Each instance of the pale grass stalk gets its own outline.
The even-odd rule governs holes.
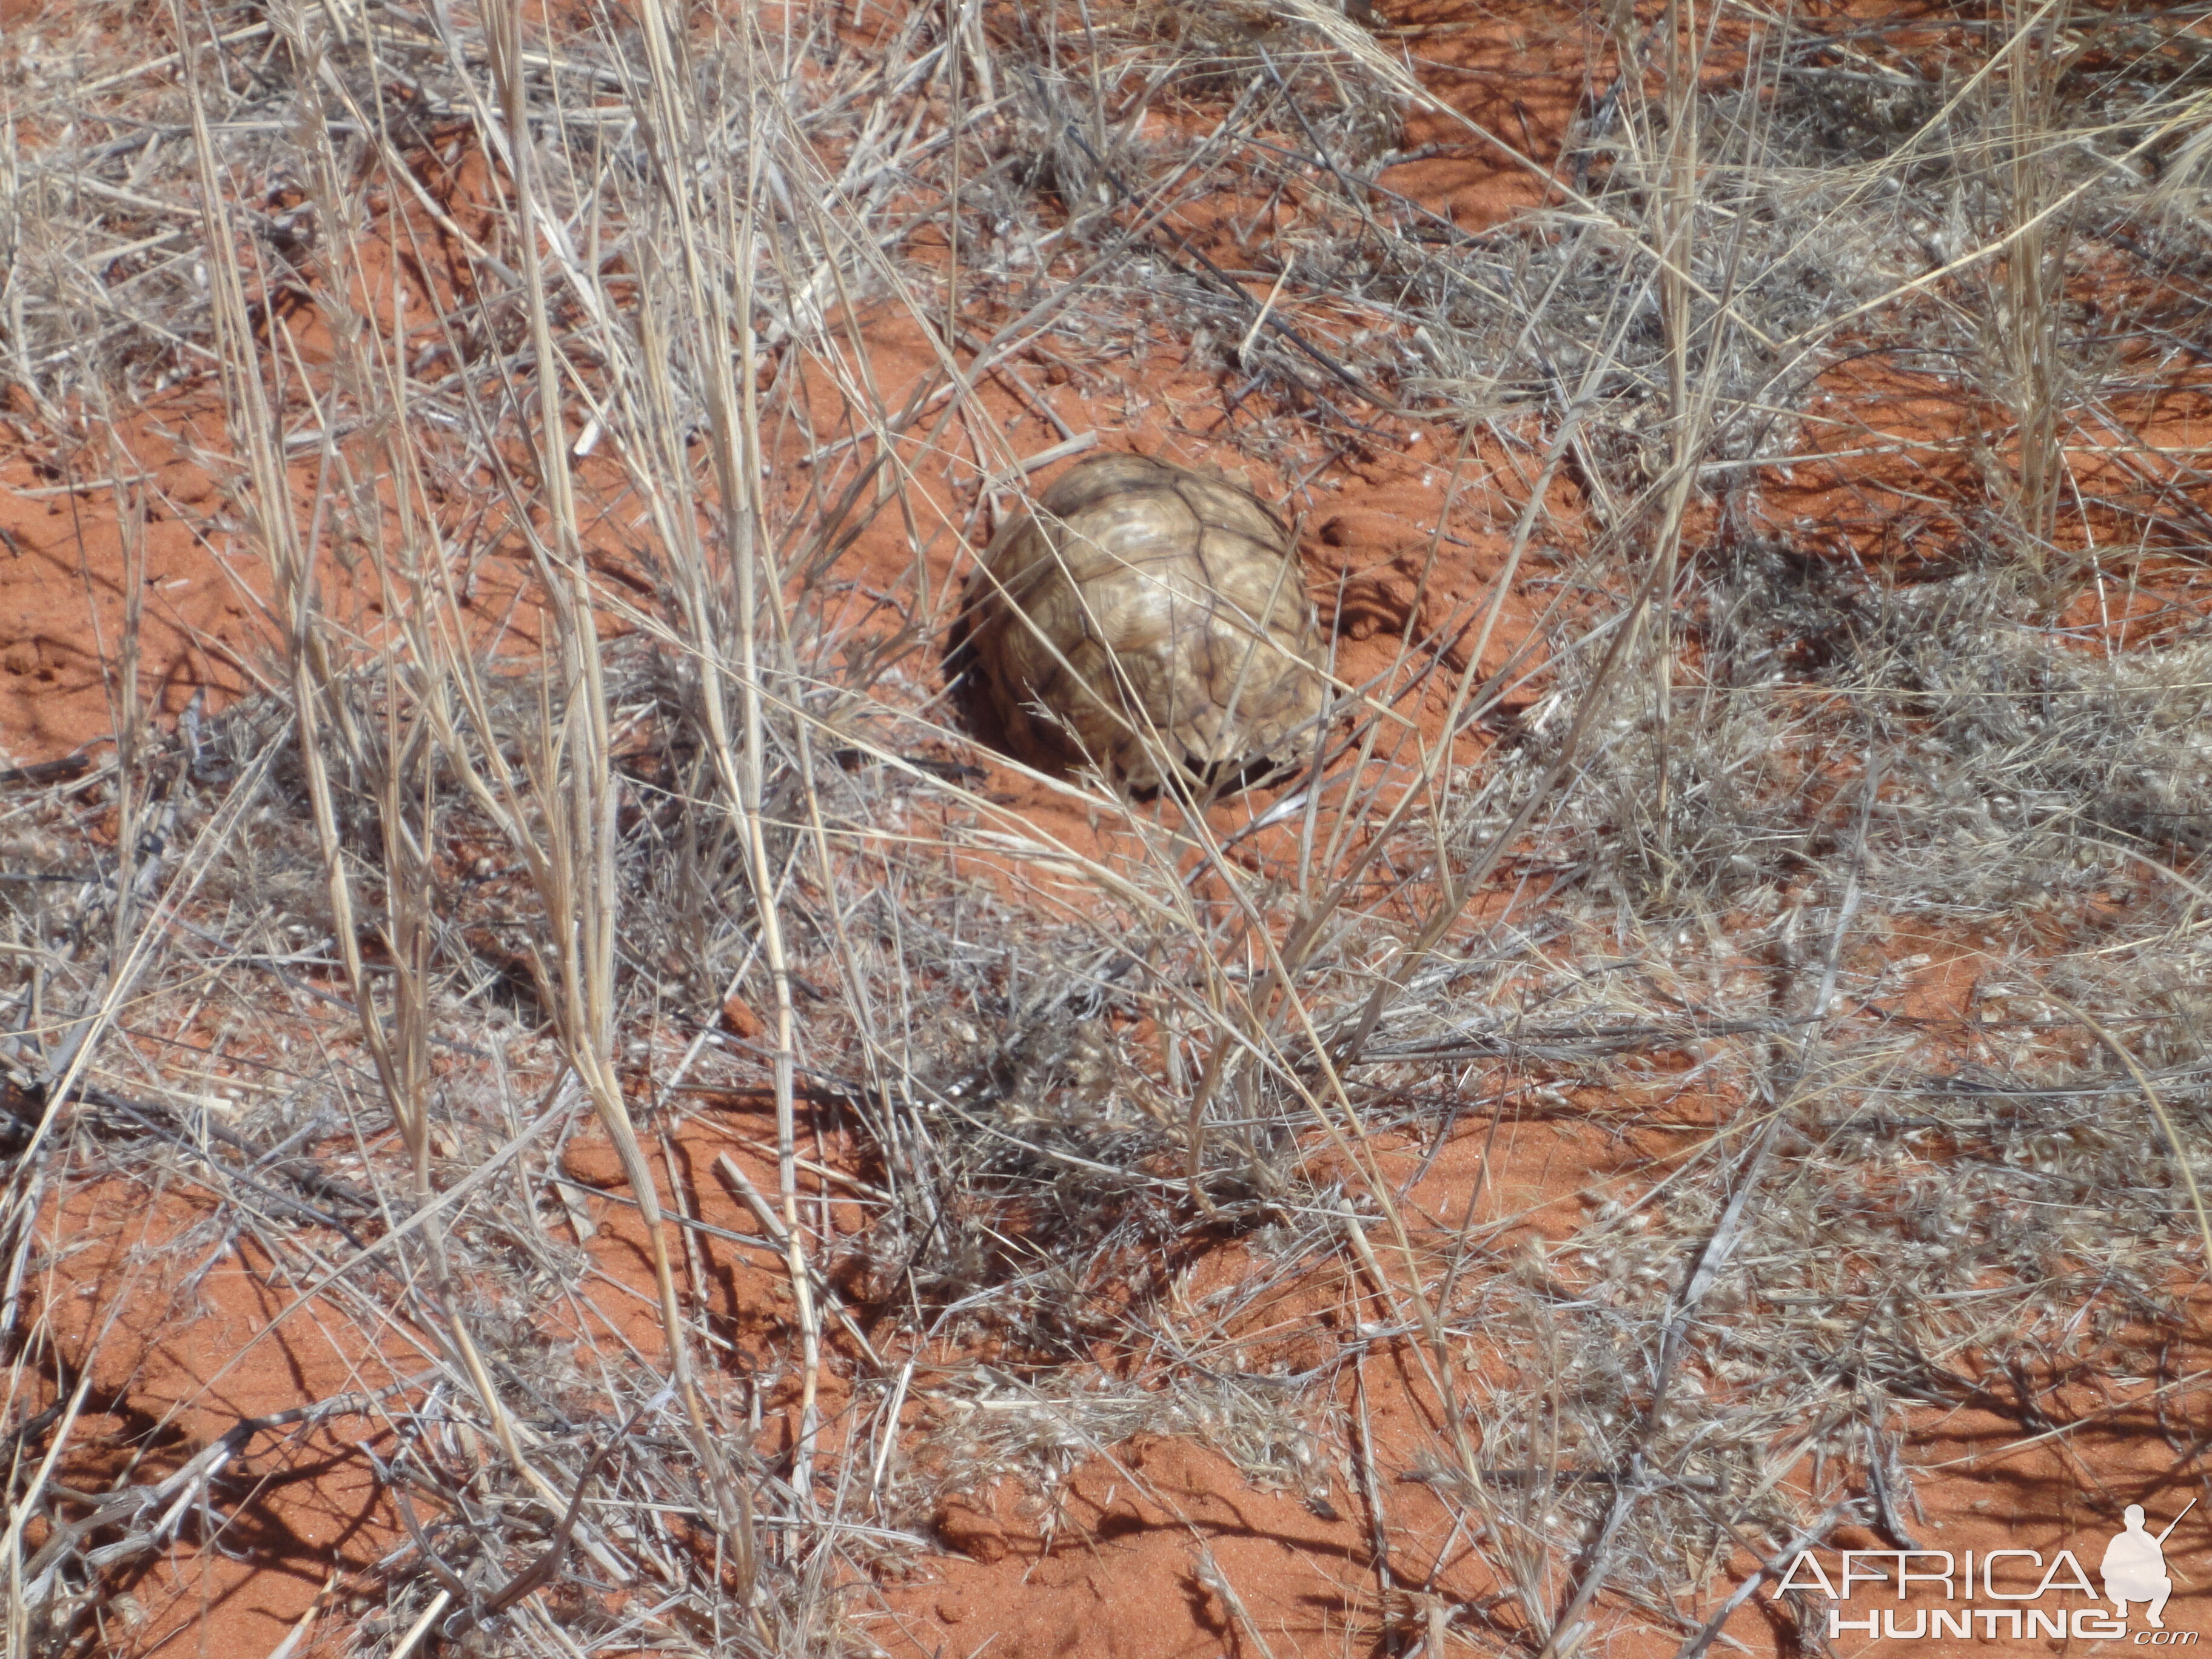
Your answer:
[[[391,1659],[408,1659],[428,1637],[453,1600],[451,1591],[441,1589],[435,1595],[416,1620],[403,1635],[392,1651]]]
[[[562,1046],[617,1154],[646,1229],[671,1372],[717,1510],[717,1530],[732,1537],[748,1600],[755,1559],[746,1502],[735,1494],[694,1372],[655,1183],[613,1067],[616,929],[618,902],[614,866],[616,831],[611,746],[598,632],[568,460],[559,358],[555,349],[538,245],[542,234],[521,55],[522,22],[519,5],[494,6],[487,20],[493,73],[513,147],[509,186],[536,373],[536,447],[552,545],[532,538],[554,632],[545,672],[557,675],[562,706],[556,718],[550,678],[541,680],[540,738],[529,768],[544,847],[529,859],[550,931],[554,959],[543,966],[544,988]],[[524,831],[524,817],[503,812],[512,833]]]
[[[820,1319],[811,1291],[797,1193],[795,1074],[797,1024],[793,1003],[790,961],[764,818],[768,732],[763,699],[760,636],[763,617],[789,654],[781,580],[762,516],[758,484],[763,471],[758,430],[757,333],[751,324],[752,282],[760,251],[756,204],[763,198],[761,170],[767,136],[753,118],[762,73],[755,33],[749,18],[739,22],[742,76],[748,111],[747,174],[742,197],[718,203],[718,238],[731,257],[738,350],[733,385],[720,384],[710,398],[722,493],[722,523],[736,589],[734,626],[743,744],[732,773],[726,732],[721,735],[716,761],[739,809],[750,879],[775,1005],[772,1074],[777,1127],[778,1182],[802,1346],[801,1401],[792,1480],[803,1510],[811,1510],[819,1417]],[[695,314],[706,318],[711,384],[723,381],[731,328],[723,321],[718,282],[709,308],[701,312],[702,268],[687,263]],[[687,260],[696,246],[687,238]]]
[[[149,804],[142,772],[146,726],[142,704],[141,675],[146,564],[146,507],[143,488],[127,479],[140,469],[126,465],[127,453],[110,422],[108,446],[123,563],[124,619],[119,647],[109,685],[116,756],[117,850],[112,951],[118,961],[127,955],[135,916],[143,807]]]
[[[1654,194],[1654,240],[1660,250],[1660,304],[1666,336],[1673,464],[1684,495],[1695,479],[1694,463],[1703,449],[1703,432],[1692,417],[1689,359],[1692,320],[1689,279],[1698,199],[1698,131],[1699,83],[1703,58],[1695,0],[1669,0],[1662,26],[1667,36],[1666,112],[1668,115],[1663,182]],[[1651,612],[1656,639],[1652,665],[1656,788],[1654,815],[1661,858],[1671,857],[1668,734],[1674,665],[1674,605],[1680,547],[1680,510],[1670,504],[1660,544],[1652,555],[1660,565],[1656,605]]]
[[[689,483],[680,484],[668,523],[678,533],[669,548],[694,659],[710,755],[726,796],[738,809],[775,1007],[772,1073],[788,1267],[805,1351],[793,1482],[806,1503],[817,1425],[820,1328],[808,1274],[796,1197],[794,1023],[788,958],[762,816],[766,724],[762,712],[757,642],[763,564],[769,565],[769,604],[781,600],[757,520],[757,443],[753,427],[755,369],[750,288],[763,133],[749,118],[748,170],[741,205],[709,210],[703,227],[683,179],[701,135],[690,100],[681,33],[653,0],[647,0],[641,19],[649,70],[649,101],[640,118],[657,151],[663,198],[675,222],[687,297],[698,333],[723,543],[735,588],[735,610],[715,602],[710,566],[691,527]],[[711,225],[730,253],[735,293],[726,301],[723,275],[708,268],[701,240]],[[671,417],[657,421],[668,475],[681,479],[687,469]],[[750,22],[740,22],[744,88],[750,112],[757,73]],[[742,738],[732,732],[725,697],[725,677],[738,681]],[[665,363],[665,345],[648,337],[647,364]],[[727,343],[734,331],[739,341],[737,375],[730,374]],[[726,640],[733,630],[738,660],[730,663]]]
[[[2059,308],[2064,295],[2064,225],[2041,210],[2050,195],[2049,155],[2054,144],[2055,94],[2071,0],[2045,5],[2030,16],[2025,0],[2007,0],[2003,15],[2008,27],[2002,193],[2015,230],[2004,258],[1999,301],[1998,354],[2016,428],[2010,511],[2021,554],[2039,589],[2039,602],[2051,603],[2057,597],[2047,586],[2066,464],[2059,432]]]

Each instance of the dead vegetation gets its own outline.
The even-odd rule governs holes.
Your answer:
[[[1475,232],[1389,188],[1425,48],[1285,0],[1265,9],[796,10],[772,20],[337,7],[180,8],[158,52],[124,50],[124,15],[82,11],[7,58],[0,343],[20,449],[131,515],[184,517],[264,606],[265,694],[223,714],[154,718],[130,625],[108,647],[115,742],[81,776],[11,782],[0,808],[0,1060],[8,1097],[9,1654],[129,1651],[165,1552],[236,1550],[262,1503],[240,1462],[333,1424],[385,1536],[328,1618],[363,1652],[865,1651],[877,1576],[923,1551],[941,1498],[1012,1473],[1045,1488],[1138,1433],[1191,1436],[1388,1538],[1413,1483],[1445,1507],[1457,1553],[1376,1561],[1367,1636],[1401,1653],[1420,1639],[1565,1659],[1625,1620],[1711,1644],[1747,1567],[1849,1527],[1911,1537],[1912,1413],[1977,1406],[2057,1435],[2061,1385],[2088,1376],[2172,1387],[2199,1346],[2211,1085],[2202,853],[2212,827],[2202,620],[2209,14],[2053,5],[1892,24],[1683,6],[1562,21],[1590,83],[1533,208]],[[1217,383],[1231,447],[1293,496],[1408,420],[1464,436],[1449,523],[1505,540],[1495,602],[1408,635],[1289,787],[1210,817],[1031,781],[1103,828],[1069,845],[982,787],[936,677],[966,560],[1034,468],[1085,446],[1029,377],[1059,373],[1102,416],[1168,359]],[[194,1262],[164,1296],[243,1250],[350,1380],[191,1446],[181,1413],[100,1360],[153,1255]],[[1571,1119],[1620,1154],[1556,1236],[1480,1187],[1430,1214],[1404,1168],[1457,1134]],[[1176,1275],[1233,1243],[1254,1290],[1348,1275],[1364,1314],[1317,1365],[1253,1370],[1230,1312],[1181,1303]],[[188,1218],[76,1309],[70,1194],[187,1194]],[[609,1280],[563,1151],[592,1119],[646,1215],[638,1283]],[[1436,1428],[1426,1455],[1380,1473],[1348,1377],[1392,1353]],[[678,1146],[766,1125],[774,1188],[735,1174],[743,1230],[702,1222]],[[1540,596],[1546,655],[1481,671],[1506,592]],[[191,413],[216,497],[178,500],[152,450]],[[838,561],[893,521],[913,558],[896,589],[868,592]],[[1971,995],[1917,1002],[1927,939],[1973,957]],[[660,1334],[645,1348],[607,1308],[643,1294]],[[1455,117],[1453,144],[1522,146]]]

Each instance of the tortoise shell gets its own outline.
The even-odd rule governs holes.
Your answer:
[[[1285,759],[1292,735],[1317,719],[1328,696],[1316,628],[1285,525],[1243,488],[1146,457],[1116,453],[1081,463],[1058,479],[1029,513],[1010,520],[995,535],[968,588],[969,643],[980,688],[1016,757],[1052,771],[1091,761],[1115,784],[1139,792],[1159,787],[1164,764],[1199,785],[1250,782]]]

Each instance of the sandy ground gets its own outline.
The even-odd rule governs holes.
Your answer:
[[[1224,1456],[1184,1440],[1143,1439],[1085,1462],[1045,1501],[1011,1480],[950,1502],[932,1518],[933,1547],[892,1571],[856,1625],[890,1655],[1164,1659],[1438,1652],[1470,1638],[1454,1610],[1492,1606],[1504,1589],[1476,1568],[1444,1509],[1413,1476],[1439,1431],[1437,1395],[1407,1342],[1377,1343],[1334,1384],[1363,1431],[1357,1460],[1317,1471],[1304,1492],[1255,1488]],[[101,752],[118,728],[116,661],[137,580],[143,702],[162,727],[276,686],[266,572],[200,531],[222,488],[204,463],[219,406],[207,386],[188,384],[69,450],[19,408],[0,427],[0,763],[21,767]],[[404,1357],[365,1351],[243,1237],[196,1257],[171,1246],[209,1210],[203,1193],[111,1178],[65,1191],[46,1224],[62,1241],[32,1286],[65,1351],[90,1355],[66,1474],[92,1489],[142,1460],[172,1467],[242,1420],[404,1380]],[[103,1651],[228,1656],[344,1652],[360,1589],[405,1538],[372,1463],[388,1446],[360,1416],[264,1429],[234,1468],[222,1528],[150,1563],[106,1624]],[[1379,437],[1299,483],[1303,556],[1345,678],[1417,675],[1406,642],[1443,632],[1490,595],[1505,553],[1504,526],[1455,480],[1510,465],[1486,435],[1463,457],[1412,419],[1376,416]],[[2165,1434],[2212,1432],[2202,1395],[2080,1383],[2048,1393],[2033,1409],[2086,1425],[2065,1437],[2024,1433],[2018,1411],[1929,1412],[1912,1446],[1916,1545],[1951,1553],[2071,1548],[2094,1571],[2118,1503],[2142,1501],[2162,1526],[2197,1490],[2197,1474],[2176,1474]],[[1538,158],[1553,154],[1586,92],[1594,25],[1557,6],[1408,0],[1389,7],[1385,38],[1408,48],[1424,83]],[[1407,1200],[1438,1261],[1480,1171],[1488,1212],[1564,1231],[1587,1193],[1622,1188],[1673,1152],[1665,1132],[1467,1121],[1441,1147],[1391,1147],[1383,1164],[1403,1174],[1434,1153]],[[1104,447],[1204,461],[1226,420],[1217,374],[1155,358],[1012,387],[994,380],[979,394],[1027,450],[1045,446],[1036,398]],[[1802,467],[1762,496],[1772,524],[1814,526],[1808,551],[1905,562],[1941,538],[1928,468],[1872,459]],[[1334,1352],[1345,1333],[1389,1319],[1369,1282],[1342,1273],[1276,1287],[1222,1322],[1250,1371],[1301,1370]],[[1381,182],[1472,232],[1557,195],[1526,170],[1425,114],[1408,124],[1404,148],[1449,150],[1385,169]],[[684,1206],[703,1221],[744,1231],[750,1215],[709,1170],[727,1152],[766,1189],[775,1184],[759,1103],[731,1100],[679,1124],[672,1140]],[[710,1249],[700,1315],[729,1352],[762,1356],[789,1340],[788,1293],[773,1261]],[[659,1341],[634,1213],[611,1199],[586,1198],[599,1318],[647,1355]],[[1966,418],[1942,386],[1860,365],[1823,383],[1864,424],[1924,439]],[[1972,941],[1936,935],[1892,939],[1893,957],[1934,952],[1913,1012],[1926,1020],[1964,1018],[1977,973]],[[2212,1531],[2193,1521],[2168,1546],[2177,1632],[2212,1621]],[[1104,852],[1093,826],[979,750],[991,793],[1069,845]],[[863,593],[908,580],[915,555],[889,514],[857,539],[833,573]],[[1761,1593],[1729,1618],[1713,1651],[1805,1652],[1793,1619]],[[493,547],[477,605],[500,649],[528,650],[531,621],[501,607],[523,582],[517,553]],[[931,361],[908,326],[884,313],[864,319],[885,399],[894,404]],[[2099,618],[2116,629],[2200,603],[2189,574],[2106,599]],[[1222,1244],[1185,1265],[1176,1293],[1194,1304],[1255,1272],[1241,1246]],[[1483,672],[1532,641],[1541,594],[1509,593]],[[618,1187],[611,1151],[586,1134],[569,1145],[562,1167],[585,1187]],[[2141,431],[2175,449],[2204,441],[2201,412],[2146,410]],[[778,1455],[794,1431],[788,1391],[765,1400],[758,1449]],[[1663,1659],[1676,1638],[1616,1631],[1603,1645],[1617,1659]],[[42,0],[0,0],[0,34],[54,21]],[[836,1336],[825,1412],[833,1426],[857,1351]],[[1444,703],[1440,676],[1405,705],[1432,738]],[[946,538],[927,556],[933,581],[957,580],[967,550]],[[1700,1618],[1717,1597],[1694,1586],[1650,1588]],[[126,452],[144,471],[131,493],[112,487],[112,457]],[[1846,1528],[1830,1548],[1895,1549],[1894,1540]],[[1944,1636],[1908,1649],[1944,1655],[1990,1645]],[[2039,1651],[2098,1652],[2098,1641],[2035,1639]],[[1723,1587],[1755,1567],[1749,1552],[1717,1565]],[[2170,1337],[2201,1361],[2203,1326]],[[906,1421],[920,1433],[932,1409],[918,1395]],[[1376,1482],[1389,1489],[1386,1525],[1370,1506]],[[1260,477],[1254,487],[1279,499],[1293,481]],[[373,630],[379,602],[360,592],[359,617]],[[1680,1115],[1715,1107],[1685,1093]]]

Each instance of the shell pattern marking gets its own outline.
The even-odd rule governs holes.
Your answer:
[[[969,590],[975,668],[1015,755],[1050,771],[1091,761],[1115,784],[1136,791],[1159,787],[1162,760],[1198,784],[1245,778],[1285,757],[1291,737],[1322,714],[1328,693],[1313,614],[1285,525],[1244,489],[1144,456],[1108,455],[1077,465],[1044,493],[1034,514],[1012,519],[996,534]]]

